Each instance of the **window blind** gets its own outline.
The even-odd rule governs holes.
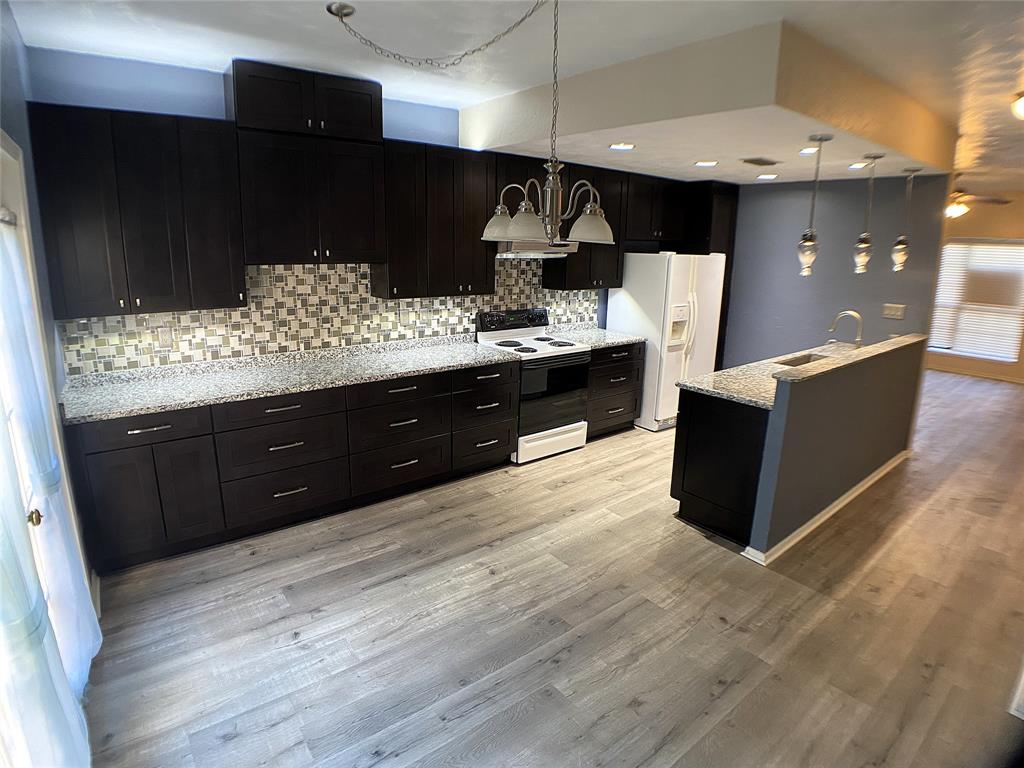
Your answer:
[[[1000,361],[1016,362],[1019,358],[1024,327],[1024,243],[1014,243],[987,241],[950,241],[942,251],[929,344],[929,348]]]

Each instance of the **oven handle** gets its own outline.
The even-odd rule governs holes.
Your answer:
[[[523,360],[520,366],[524,369],[558,368],[584,364],[589,364],[591,360],[591,353],[589,352],[576,353],[572,354],[534,360]]]

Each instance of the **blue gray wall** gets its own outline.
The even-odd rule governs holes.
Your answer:
[[[47,49],[28,48],[28,62],[33,97],[36,101],[224,119],[225,113],[223,79],[221,73],[138,61]],[[383,103],[383,129],[385,137],[454,146],[458,146],[458,110],[386,99]]]
[[[866,178],[822,183],[819,194],[815,223],[822,249],[810,278],[799,278],[796,245],[808,222],[810,183],[747,185],[740,190],[736,241],[724,357],[725,368],[820,345],[829,339],[827,329],[838,310],[851,307],[863,313],[865,343],[882,340],[893,334],[928,331],[940,245],[946,176],[935,176],[916,179],[911,228],[911,256],[903,273],[892,273],[889,250],[902,225],[904,208],[904,180],[878,179],[872,224],[876,252],[865,275],[853,275],[853,245],[862,228],[867,187]],[[881,318],[882,305],[886,302],[907,304],[906,319],[900,322]],[[845,320],[836,335],[843,340],[853,339],[853,322]]]

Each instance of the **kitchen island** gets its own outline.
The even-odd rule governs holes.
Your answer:
[[[838,342],[677,382],[680,397],[671,491],[680,504],[679,518],[746,547],[743,554],[764,565],[785,551],[909,455],[926,335],[910,334],[860,348]]]

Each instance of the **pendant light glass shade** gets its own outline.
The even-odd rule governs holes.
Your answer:
[[[508,231],[508,240],[517,241],[540,242],[548,243],[542,219],[537,215],[531,202],[525,200],[520,203],[517,213],[512,219]]]
[[[481,240],[493,242],[509,241],[509,231],[512,223],[512,219],[507,208],[504,204],[499,204],[491,218],[487,223],[481,236]]]
[[[866,274],[868,264],[873,254],[872,236],[870,230],[876,166],[877,160],[884,157],[884,153],[870,153],[864,155],[864,159],[868,161],[869,173],[867,202],[865,212],[865,221],[864,230],[858,238],[855,244],[853,257],[854,265],[854,274]]]
[[[814,153],[815,161],[814,181],[812,191],[810,213],[808,226],[798,244],[797,254],[800,265],[799,276],[804,277],[812,276],[812,267],[819,253],[819,245],[814,225],[814,220],[820,176],[820,168],[823,143],[830,141],[834,137],[830,134],[812,134],[808,139],[818,145]]]
[[[903,170],[907,175],[906,186],[903,234],[898,235],[891,250],[892,272],[898,272],[903,271],[906,262],[910,255],[909,246],[909,239],[910,221],[914,179],[915,175],[920,172],[922,168],[907,168]]]
[[[961,217],[970,211],[970,209],[967,205],[957,199],[956,201],[950,203],[945,209],[945,217],[954,219]]]
[[[892,272],[898,272],[902,271],[909,256],[909,243],[906,235],[899,235],[896,240],[891,251],[892,267]]]
[[[605,218],[604,212],[596,203],[590,202],[584,208],[583,212],[570,229],[568,241],[603,244],[614,244],[613,233]]]

